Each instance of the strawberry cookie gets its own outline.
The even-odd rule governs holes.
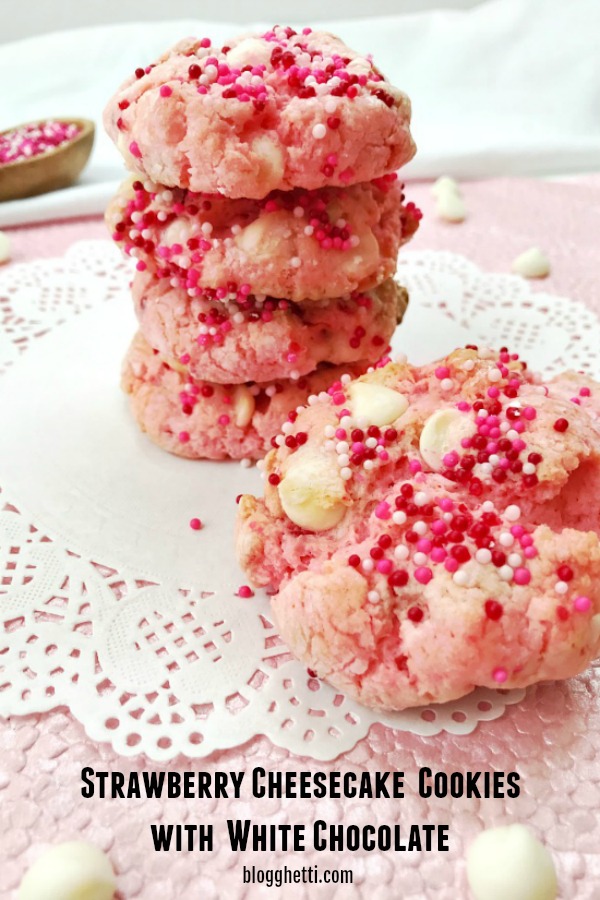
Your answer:
[[[137,271],[148,271],[187,291],[192,298],[208,287],[222,296],[233,292],[263,294],[297,301],[320,300],[370,288],[395,273],[398,250],[415,232],[422,214],[412,203],[404,204],[403,186],[394,172],[372,182],[344,188],[324,188],[318,191],[299,190],[273,193],[263,200],[231,200],[219,195],[199,194],[180,189],[169,189],[131,179],[124,183],[107,210],[106,220],[113,237],[127,254],[137,259]]]
[[[396,709],[459,698],[477,686],[520,687],[542,680],[570,677],[583,670],[600,651],[600,385],[571,371],[544,383],[514,354],[471,348],[459,350],[434,365],[416,368],[402,362],[381,367],[355,381],[343,377],[327,395],[309,397],[306,408],[286,421],[265,460],[265,499],[244,496],[240,501],[237,540],[239,560],[254,583],[277,588],[272,605],[282,635],[294,653],[322,677],[369,706]]]
[[[131,169],[159,184],[236,197],[261,199],[274,190],[315,189],[328,185],[345,186],[378,178],[403,166],[416,152],[409,130],[411,109],[408,97],[388,83],[369,57],[353,51],[334,35],[305,28],[300,34],[288,27],[277,26],[261,35],[242,35],[223,47],[212,47],[209,38],[183,40],[151,65],[136,70],[107,105],[104,118],[106,128]]]
[[[132,286],[132,294],[141,330],[150,345],[163,355],[179,360],[193,377],[220,383],[239,383],[251,380],[262,382],[278,378],[297,378],[310,372],[324,361],[336,365],[360,361],[374,362],[381,358],[407,307],[408,295],[390,278],[372,290],[336,299],[298,305],[287,300],[232,293],[225,299],[216,299],[214,291],[190,298],[181,288],[171,287],[167,281],[142,272],[136,274]]]
[[[283,379],[265,383],[219,384],[192,379],[184,366],[174,360],[166,359],[150,347],[139,332],[134,338],[125,359],[122,374],[122,388],[130,397],[133,414],[140,427],[157,445],[174,454],[192,459],[260,459],[271,445],[271,439],[291,410],[306,402],[309,395],[327,390],[347,369],[324,364],[308,375],[295,381]],[[368,363],[356,364],[349,369],[357,375],[366,370]]]

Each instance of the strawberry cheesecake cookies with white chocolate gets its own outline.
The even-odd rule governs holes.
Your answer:
[[[384,80],[369,58],[356,54],[331,35],[276,26],[263,35],[241,37],[214,49],[208,39],[183,41],[151,66],[136,71],[107,106],[105,123],[135,175],[125,182],[107,210],[106,221],[116,243],[137,262],[132,290],[140,331],[125,360],[123,387],[132,397],[132,410],[141,427],[161,446],[187,457],[257,458],[265,454],[286,397],[294,407],[337,376],[332,367],[346,366],[357,376],[383,357],[407,306],[407,293],[393,281],[398,251],[417,229],[421,214],[405,197],[395,170],[415,152],[409,129],[410,103]],[[235,424],[227,404],[244,391],[265,406],[243,425]]]
[[[310,397],[305,408],[290,415],[265,462],[265,499],[243,496],[239,502],[237,556],[254,584],[274,586],[273,608],[281,633],[294,653],[321,677],[370,706],[397,709],[458,698],[478,686],[522,687],[540,680],[566,678],[583,670],[600,651],[600,385],[571,371],[544,383],[513,354],[470,348],[455,352],[435,365],[418,368],[400,362],[381,367],[356,380],[344,376],[328,393]]]

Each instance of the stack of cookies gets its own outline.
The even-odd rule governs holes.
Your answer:
[[[287,413],[321,391],[340,392],[336,386],[385,358],[391,337],[407,306],[407,293],[393,281],[398,249],[416,230],[421,213],[405,199],[395,171],[413,156],[409,99],[386,82],[368,57],[360,56],[330,34],[278,27],[260,36],[243,36],[216,50],[207,38],[183,40],[153,65],[136,71],[108,104],[104,123],[135,175],[123,185],[107,211],[108,226],[125,253],[137,260],[132,292],[140,327],[126,357],[122,379],[139,426],[161,447],[188,458],[262,458]]]

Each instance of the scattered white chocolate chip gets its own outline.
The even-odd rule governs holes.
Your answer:
[[[22,880],[18,894],[18,900],[99,900],[112,900],[116,889],[116,880],[110,861],[100,849],[89,843],[76,841],[58,844],[41,855],[29,869]]]
[[[507,826],[484,830],[473,842],[469,848],[466,857],[468,882],[475,900],[551,900],[555,900],[557,893],[557,881],[552,859],[547,849],[536,839],[528,828],[519,823]]]
[[[233,395],[234,419],[237,427],[244,428],[250,423],[255,409],[255,399],[249,389],[244,385],[237,385],[234,390]]]
[[[462,222],[466,217],[466,207],[462,198],[460,195],[451,191],[445,191],[437,196],[436,207],[436,213],[438,217],[450,222]]]
[[[426,421],[421,432],[419,446],[420,452],[427,465],[434,471],[441,470],[444,466],[444,457],[453,450],[460,454],[462,439],[471,437],[475,432],[475,426],[471,419],[452,406],[436,411]]]
[[[329,458],[310,450],[300,450],[291,457],[289,466],[278,486],[279,497],[283,509],[290,520],[300,527],[313,531],[324,531],[334,527],[344,516],[346,508],[342,501],[344,494],[344,482],[337,468],[329,462]]]
[[[546,277],[550,272],[550,264],[548,259],[542,251],[536,247],[531,247],[514,259],[511,268],[513,272],[527,278],[539,278]]]
[[[263,40],[252,37],[244,39],[227,52],[227,62],[230,67],[237,67],[241,68],[245,65],[252,65],[257,66],[261,64],[265,65],[269,62],[271,51],[271,45]]]
[[[370,424],[378,427],[390,424],[405,413],[409,405],[408,401],[404,395],[390,388],[381,385],[362,381],[358,381],[350,385],[349,392],[353,415],[357,419],[363,417]]]
[[[431,193],[436,199],[443,194],[448,193],[453,193],[460,196],[461,194],[460,187],[456,180],[449,176],[440,176],[431,187]]]
[[[7,234],[0,231],[0,264],[6,263],[10,260],[11,256],[11,249],[10,240]]]

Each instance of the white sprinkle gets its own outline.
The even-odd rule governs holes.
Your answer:
[[[300,377],[300,372],[296,370],[292,370],[289,374],[289,378],[293,381],[297,381]]]
[[[424,521],[420,520],[413,524],[413,530],[418,534],[422,536],[427,533],[428,527]]]
[[[290,434],[293,430],[294,426],[292,422],[287,421],[285,422],[284,422],[281,428],[282,432],[286,435]]]
[[[409,549],[407,546],[401,544],[396,546],[394,550],[394,555],[396,559],[401,560],[407,560],[410,554]]]
[[[300,258],[298,257],[292,257],[290,261],[291,266],[295,268],[299,268],[301,266],[302,262]]]
[[[351,247],[354,248],[358,247],[360,243],[360,237],[356,234],[354,234],[349,237]]]
[[[406,514],[400,510],[396,510],[392,515],[392,519],[393,523],[397,525],[401,525],[405,523],[407,519]]]
[[[445,378],[440,381],[440,386],[443,391],[449,391],[453,388],[454,384],[453,380],[449,378]]]
[[[307,400],[307,404],[310,406],[314,406],[318,401],[318,396],[314,394],[313,394],[309,396]]]
[[[466,586],[468,581],[468,577],[467,573],[463,570],[458,570],[452,575],[454,583],[460,586]]]
[[[327,438],[333,438],[335,434],[335,430],[334,426],[330,425],[327,425],[324,430],[324,433]]]
[[[331,98],[326,101],[324,105],[324,108],[327,113],[334,113],[337,107],[337,104],[335,100]]]
[[[343,440],[339,440],[336,445],[336,452],[339,454],[346,454],[349,449],[349,443]]]
[[[488,513],[493,512],[495,507],[493,501],[487,500],[482,505],[482,511]]]
[[[326,451],[331,451],[335,450],[335,443],[333,440],[329,439],[325,441],[323,446]]]
[[[300,218],[304,216],[304,211],[303,207],[299,206],[295,206],[293,210],[293,213],[296,218]]]
[[[527,475],[534,474],[536,470],[536,466],[532,463],[528,462],[523,465],[523,469],[522,470],[524,475]]]
[[[479,470],[481,475],[485,475],[487,476],[491,475],[493,467],[490,463],[481,463],[480,466]]]
[[[347,385],[352,379],[351,375],[349,374],[343,374],[340,380],[343,385]]]
[[[465,362],[462,367],[464,371],[470,372],[471,371],[475,368],[475,364],[474,360],[470,359],[466,361]]]
[[[491,454],[489,458],[489,464],[493,467],[497,466],[498,465],[500,461],[500,457],[496,454]]]
[[[316,139],[320,139],[324,138],[327,132],[326,126],[322,123],[318,123],[313,127],[312,132],[312,136]]]
[[[512,567],[508,565],[504,565],[498,569],[498,573],[501,579],[505,581],[513,581],[514,573]]]
[[[482,565],[486,565],[490,563],[492,558],[492,555],[490,550],[486,548],[479,548],[475,554],[475,558],[478,563]]]
[[[418,551],[414,554],[413,559],[415,566],[421,566],[425,565],[428,561],[428,556],[423,552]]]
[[[559,595],[563,595],[567,593],[569,588],[567,583],[563,581],[558,581],[555,586],[555,590]]]
[[[252,461],[248,458],[243,458],[240,462],[242,468],[250,468],[252,464]]]
[[[351,416],[343,416],[340,420],[340,425],[341,427],[346,429],[350,428],[353,424],[353,420]]]
[[[490,382],[499,382],[502,378],[502,374],[499,369],[495,368],[488,373],[488,378]]]
[[[369,573],[373,571],[374,567],[374,563],[372,559],[368,558],[361,561],[361,567],[364,572]]]
[[[520,437],[519,433],[515,430],[514,429],[510,429],[507,433],[507,438],[511,440],[516,440]]]
[[[314,227],[310,225],[309,225],[304,228],[304,234],[308,236],[311,236],[314,232]]]
[[[377,439],[374,437],[369,437],[365,442],[366,447],[370,449],[374,449],[377,445]]]
[[[343,467],[347,467],[349,464],[350,459],[349,458],[348,454],[344,453],[345,454],[339,454],[338,457],[337,462],[338,466]]]
[[[212,233],[213,229],[213,225],[209,222],[204,222],[201,226],[201,230],[204,235],[208,236]]]
[[[450,523],[451,522],[453,518],[453,514],[450,512],[447,512],[443,513],[442,518],[446,523]]]
[[[484,419],[488,417],[488,411],[485,409],[479,409],[477,413],[477,418],[482,419]]]
[[[231,226],[231,228],[232,234],[237,236],[237,235],[241,233],[241,227],[239,224],[235,224]]]
[[[239,312],[233,315],[233,320],[235,324],[241,324],[244,322],[245,318],[243,313]]]
[[[275,394],[276,393],[276,389],[274,385],[271,385],[265,389],[265,393],[268,397],[272,398]]]
[[[515,552],[508,555],[508,563],[511,567],[516,568],[522,565],[523,560],[520,554]]]
[[[520,518],[521,514],[521,510],[519,506],[514,504],[507,507],[504,514],[507,519],[514,522]]]
[[[507,422],[503,421],[500,425],[500,431],[504,434],[506,434],[510,429],[510,424]]]
[[[502,532],[499,537],[499,542],[503,547],[507,548],[511,547],[514,543],[515,537],[509,532]]]
[[[378,603],[381,599],[379,592],[375,590],[372,590],[368,592],[367,597],[368,601],[372,603]]]
[[[277,437],[276,435],[275,441],[278,446],[282,446],[284,443],[284,439],[282,435],[278,435]]]
[[[367,459],[363,464],[363,468],[367,471],[371,471],[374,467],[375,464],[373,460]]]
[[[340,474],[343,480],[347,481],[348,480],[352,477],[352,471],[350,468],[346,467],[341,469]]]

